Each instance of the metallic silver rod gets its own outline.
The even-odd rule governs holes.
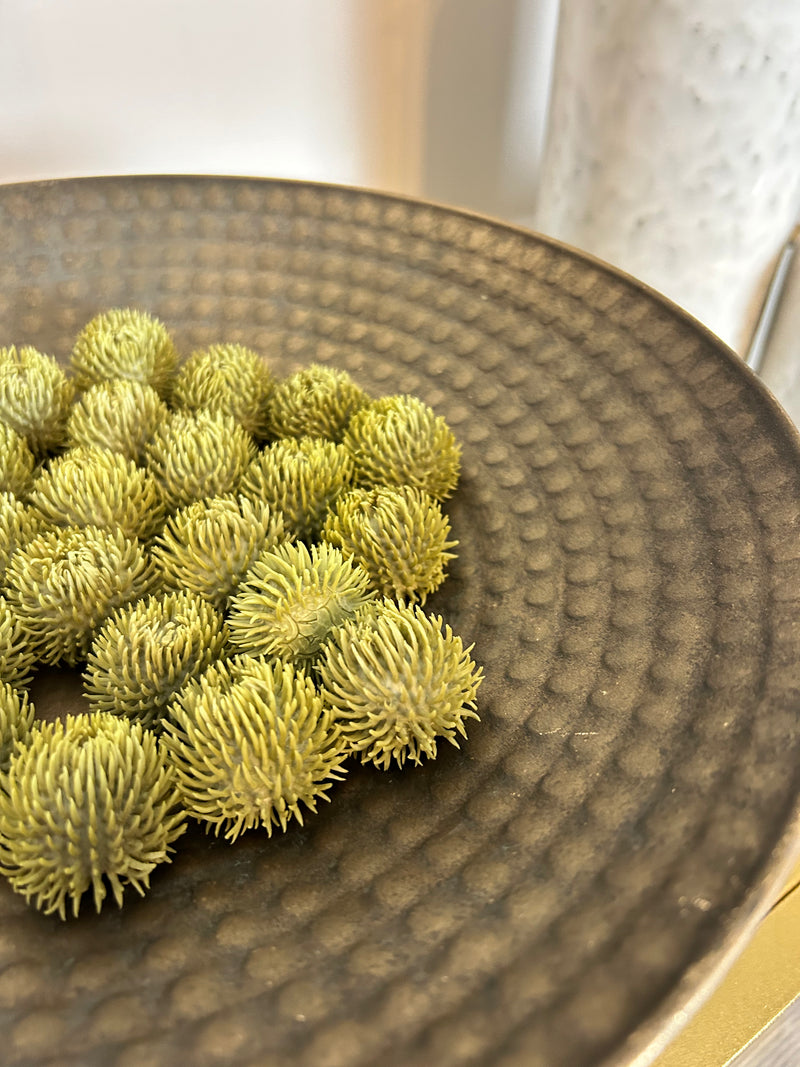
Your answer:
[[[782,249],[773,272],[744,360],[755,373],[759,372],[772,328],[783,293],[789,269],[800,239],[800,222],[794,228],[789,238]]]

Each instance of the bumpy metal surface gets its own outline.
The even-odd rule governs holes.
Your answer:
[[[125,177],[0,188],[0,320],[3,343],[31,343],[64,359],[80,326],[103,307],[138,304],[169,324],[182,350],[218,341],[240,341],[264,351],[281,374],[314,360],[347,369],[372,393],[415,392],[445,415],[465,446],[463,481],[449,508],[461,555],[436,602],[486,667],[480,714],[464,747],[418,769],[387,773],[354,768],[320,816],[272,840],[253,832],[232,846],[194,832],[142,900],[66,923],[40,916],[0,885],[0,1008],[4,1064],[147,1067],[190,1062],[198,1067],[457,1067],[573,1067],[632,1060],[708,977],[767,899],[794,823],[800,776],[798,612],[800,605],[800,452],[794,431],[755,380],[710,335],[638,285],[556,244],[457,212],[357,191],[276,182]],[[67,706],[69,678],[39,683],[40,697]]]

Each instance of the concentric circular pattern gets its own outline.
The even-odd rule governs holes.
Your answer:
[[[446,418],[463,447],[461,483],[446,507],[459,548],[448,580],[429,602],[469,644],[485,670],[476,722],[460,752],[446,746],[435,762],[390,775],[355,766],[317,817],[271,838],[252,830],[233,846],[188,833],[170,871],[155,876],[149,897],[88,921],[60,924],[30,911],[9,891],[0,891],[0,1009],[8,1064],[152,1065],[346,1067],[490,1064],[495,1067],[626,1063],[653,1044],[764,909],[781,878],[800,788],[796,630],[800,596],[800,450],[796,434],[760,385],[716,340],[664,301],[616,273],[546,240],[444,209],[356,191],[289,183],[180,178],[89,180],[0,188],[0,315],[10,337],[66,358],[80,325],[104,306],[152,307],[184,352],[226,339],[269,352],[276,375],[314,362],[346,370],[372,395],[414,393]]]

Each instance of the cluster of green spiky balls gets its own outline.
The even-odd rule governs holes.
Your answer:
[[[167,862],[189,819],[232,840],[249,828],[284,829],[324,799],[352,756],[381,768],[436,757],[438,741],[463,738],[483,674],[458,636],[423,605],[444,580],[456,545],[442,505],[457,488],[461,451],[445,420],[415,396],[371,397],[344,372],[316,364],[277,380],[260,354],[240,344],[215,344],[183,361],[165,325],[144,311],[116,309],[99,314],[78,334],[67,369],[32,347],[0,348],[0,869],[14,890],[47,914],[76,914],[87,892],[99,911],[109,893],[119,905],[128,886],[143,894],[155,866]],[[27,690],[39,664],[82,668],[87,713],[52,722],[39,721]]]

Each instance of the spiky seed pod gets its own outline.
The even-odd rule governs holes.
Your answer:
[[[153,476],[120,453],[87,446],[79,446],[53,459],[40,473],[29,496],[31,509],[46,524],[52,526],[93,526],[119,529],[125,536],[147,540],[163,525],[164,511],[158,486]]]
[[[39,517],[26,505],[9,492],[0,492],[0,588],[5,587],[5,575],[8,564],[15,552],[31,540],[40,531],[42,523]]]
[[[33,484],[36,461],[33,453],[28,445],[27,440],[14,429],[0,421],[0,490],[12,493],[19,498],[25,497]]]
[[[167,510],[172,511],[201,499],[236,492],[245,472],[257,453],[252,437],[231,416],[199,411],[195,412],[174,412],[156,431],[146,449],[146,464],[157,480]]]
[[[224,609],[242,577],[261,552],[272,548],[289,539],[281,513],[271,508],[267,503],[231,496],[198,501],[181,509],[169,519],[153,545],[152,557],[162,583],[165,589],[187,589],[203,597],[220,610]]]
[[[65,441],[65,430],[69,409],[74,393],[74,386],[54,359],[29,346],[18,349],[13,346],[0,349],[0,421],[23,437],[35,456],[41,456],[62,446]]]
[[[87,323],[77,338],[71,356],[71,365],[77,386],[83,390],[98,382],[116,379],[134,380],[152,386],[163,399],[168,397],[179,356],[167,330],[159,320],[144,312],[128,308],[109,310],[99,314]]]
[[[36,727],[27,745],[19,746],[13,755],[0,792],[0,867],[14,890],[46,914],[56,913],[65,920],[68,904],[76,917],[84,894],[90,890],[98,913],[109,888],[118,906],[122,906],[124,889],[130,886],[143,896],[155,866],[170,861],[171,845],[184,832],[186,815],[179,805],[174,771],[168,765],[154,735],[137,724],[106,714],[76,716]]]
[[[288,437],[299,438],[304,436],[319,437],[339,442],[352,415],[370,402],[370,397],[352,379],[347,372],[316,364],[312,364],[277,383],[269,402],[269,418],[272,435],[277,438]]]
[[[219,344],[193,353],[179,370],[175,378],[172,404],[175,409],[193,411],[203,409],[211,412],[230,415],[257,440],[264,440],[268,434],[267,403],[274,387],[274,378],[265,360],[256,352],[240,344]]]
[[[344,555],[361,564],[370,576],[372,587],[384,597],[423,603],[444,580],[446,564],[455,556],[450,551],[458,542],[449,540],[450,525],[438,502],[422,490],[407,486],[352,490],[338,499],[329,513],[322,531],[323,540],[341,549]]]
[[[357,485],[368,487],[379,485],[410,485],[424,490],[440,502],[451,496],[458,482],[460,471],[460,447],[445,420],[419,399],[408,394],[379,398],[353,416],[344,435],[343,442],[353,456],[355,465],[354,480]]]
[[[156,581],[153,565],[140,543],[125,537],[119,530],[103,530],[96,527],[69,528],[44,531],[15,553],[8,566],[7,585],[9,603],[16,612],[23,631],[39,659],[48,664],[64,663],[72,667],[85,659],[95,630],[113,610],[153,591]]]
[[[35,709],[26,692],[20,690],[0,680],[0,772],[6,772],[16,745],[27,742],[33,729]]]
[[[329,702],[352,750],[382,769],[388,768],[392,758],[401,766],[408,759],[418,764],[423,756],[436,757],[438,737],[457,745],[457,735],[466,736],[464,721],[476,717],[475,698],[483,670],[476,666],[460,640],[438,616],[428,617],[419,606],[405,607],[387,600],[364,611],[358,618],[337,628],[329,638],[318,664],[322,695]]]
[[[38,657],[38,651],[17,612],[15,605],[4,596],[0,596],[0,680],[18,688],[26,687],[32,679],[33,669]]]
[[[261,554],[245,576],[231,602],[229,617],[230,641],[239,650],[256,655],[264,654],[308,664],[316,657],[333,627],[354,615],[358,609],[375,596],[368,588],[369,576],[359,565],[345,558],[339,550],[325,543],[308,547],[301,542],[296,544],[286,544]]]
[[[313,812],[334,781],[342,777],[343,745],[331,716],[308,675],[289,664],[242,656],[210,668],[199,680],[183,689],[172,703],[161,741],[176,771],[182,802],[189,814],[217,833],[223,828],[227,839],[234,840],[244,831],[260,825],[270,836],[275,825],[285,830],[292,817],[303,824],[302,806]]]
[[[143,463],[145,446],[168,413],[167,406],[153,387],[138,381],[119,379],[97,383],[89,387],[72,407],[67,424],[67,439],[70,446],[91,446],[119,453],[138,464]]]
[[[198,595],[183,592],[153,595],[117,610],[98,630],[87,657],[87,668],[84,674],[84,690],[92,710],[124,716],[147,727],[159,727],[163,711],[171,698],[189,678],[197,676],[220,656],[227,642],[227,632],[222,615]]]
[[[262,500],[282,512],[287,528],[301,540],[314,540],[318,537],[328,509],[343,491],[351,486],[353,466],[351,455],[341,445],[317,438],[305,437],[297,440],[287,438],[273,443],[258,454],[244,475],[239,489],[242,494],[254,500]]]

